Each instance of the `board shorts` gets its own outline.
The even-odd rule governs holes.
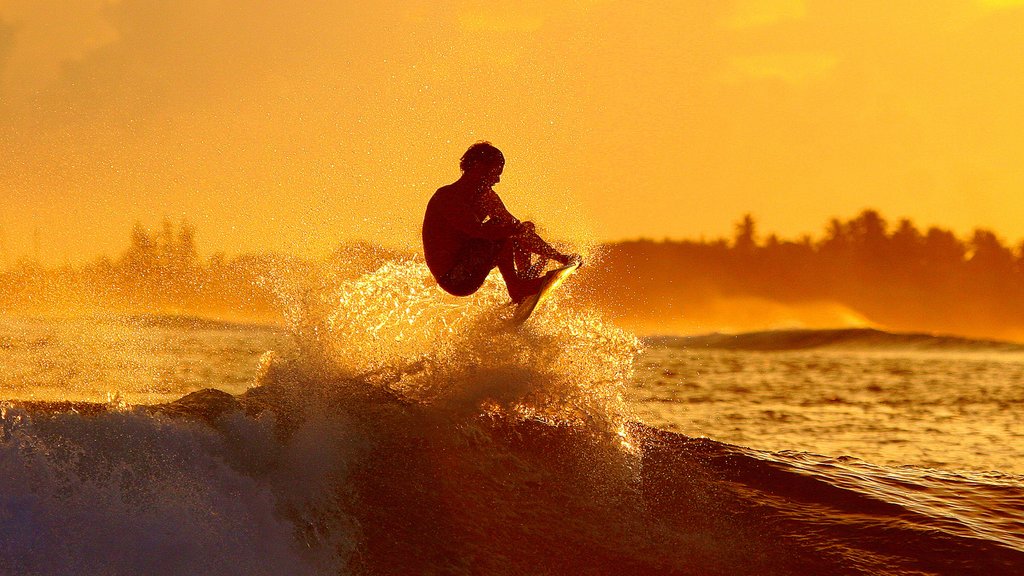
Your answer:
[[[464,296],[474,293],[481,287],[492,269],[497,265],[498,256],[507,240],[491,240],[476,238],[471,238],[466,241],[456,255],[455,262],[451,268],[437,280],[439,285],[445,290],[453,295]]]

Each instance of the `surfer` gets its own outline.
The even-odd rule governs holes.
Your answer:
[[[463,175],[455,182],[436,190],[427,206],[422,229],[425,260],[433,276],[444,290],[456,296],[466,296],[477,292],[494,266],[498,267],[513,302],[518,303],[540,289],[545,279],[543,273],[549,260],[554,260],[564,265],[579,260],[579,256],[562,254],[542,239],[536,232],[533,222],[522,222],[510,214],[493,188],[500,180],[505,161],[501,151],[488,142],[479,142],[469,147],[459,162]]]

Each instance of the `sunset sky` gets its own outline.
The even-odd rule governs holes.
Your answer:
[[[572,2],[237,0],[0,0],[0,265],[32,254],[35,229],[45,263],[77,263],[123,250],[134,221],[154,228],[164,216],[195,224],[202,253],[277,250],[320,255],[348,238],[416,246],[423,208],[432,190],[458,177],[457,159],[471,142],[485,138],[503,149],[509,162],[498,190],[514,214],[535,219],[551,236],[580,241],[728,235],[742,213],[753,213],[763,229],[787,236],[820,232],[829,216],[850,217],[865,207],[966,233],[980,225],[1016,244],[1024,235],[1024,3],[1004,0],[873,1],[580,1]]]

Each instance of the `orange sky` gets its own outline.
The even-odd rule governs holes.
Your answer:
[[[320,255],[345,238],[365,238],[415,246],[423,207],[432,190],[457,178],[457,158],[472,141],[488,138],[505,151],[508,163],[499,191],[515,214],[536,219],[555,237],[602,239],[725,236],[742,213],[753,212],[765,229],[789,236],[820,232],[828,216],[851,216],[865,207],[966,233],[976,225],[991,228],[1013,243],[1024,237],[1024,6],[1010,0],[968,0],[820,2],[812,0],[515,2],[515,8],[488,1],[190,0],[1,0],[0,22],[0,264],[31,253],[37,227],[42,258],[46,263],[79,262],[124,249],[133,221],[155,226],[164,215],[193,221],[203,254],[271,249]]]

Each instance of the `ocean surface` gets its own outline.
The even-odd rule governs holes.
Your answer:
[[[1024,348],[1013,344],[869,330],[795,331],[638,339],[573,299],[571,285],[520,330],[507,327],[511,311],[494,285],[465,301],[440,295],[418,262],[393,262],[362,278],[295,299],[285,327],[237,324],[174,316],[115,316],[69,319],[0,318],[0,574],[1024,574]]]

